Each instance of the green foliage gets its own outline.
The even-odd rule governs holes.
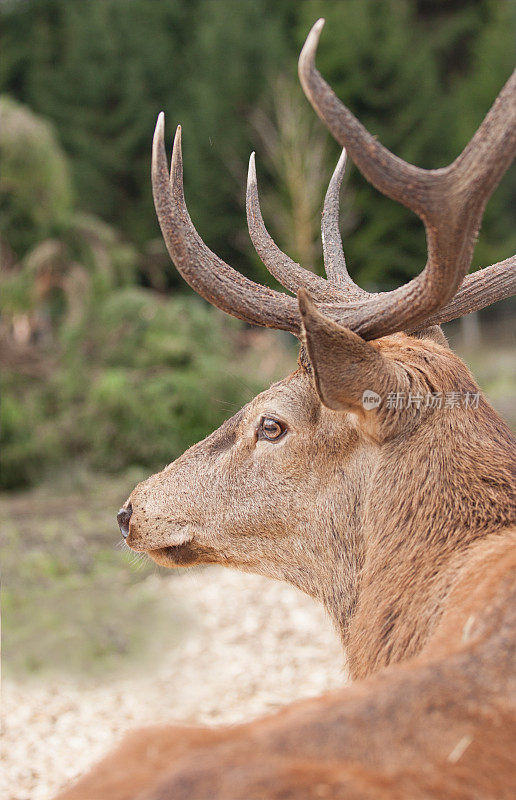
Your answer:
[[[150,3],[146,0],[107,0],[85,3],[80,0],[34,0],[29,7],[24,3],[11,4],[2,13],[3,30],[1,86],[53,121],[71,161],[82,209],[106,219],[139,243],[159,235],[150,190],[150,148],[152,132],[159,110],[166,110],[169,136],[180,121],[185,129],[185,160],[190,197],[202,231],[225,253],[228,249],[228,239],[243,222],[226,160],[249,154],[244,125],[245,111],[262,91],[270,68],[282,52],[282,27],[270,13],[273,2],[262,0],[244,4],[236,0],[170,0]]]
[[[243,383],[244,369],[227,370],[227,363],[237,351],[239,324],[208,307],[199,300],[179,298],[163,301],[146,289],[121,288],[107,293],[86,309],[80,324],[64,325],[60,334],[58,363],[48,375],[23,376],[16,371],[6,371],[3,378],[2,428],[2,487],[12,488],[33,483],[69,460],[84,463],[102,471],[117,471],[134,463],[150,471],[165,465],[196,441],[203,438],[261,388],[257,383]]]
[[[145,288],[135,286],[135,250],[121,240],[107,223],[68,208],[62,218],[50,202],[46,214],[57,235],[39,240],[20,262],[13,262],[0,276],[3,311],[2,333],[12,352],[3,376],[1,486],[10,489],[33,483],[72,459],[102,471],[116,471],[135,463],[150,470],[166,464],[217,426],[228,416],[227,405],[239,407],[253,392],[242,386],[243,371],[227,375],[226,362],[236,350],[240,325],[193,297],[166,300]],[[10,187],[10,207],[17,207],[31,181],[26,177]],[[21,107],[7,103],[3,114],[8,123],[27,112]],[[12,151],[6,151],[6,173],[14,171]],[[34,131],[40,131],[40,119],[28,114]],[[23,354],[27,352],[32,356],[28,369]],[[66,160],[61,156],[59,166],[66,172]]]
[[[0,486],[8,490],[37,481],[46,467],[57,465],[63,456],[62,447],[58,432],[51,424],[51,419],[46,408],[48,396],[44,389],[36,384],[28,387],[24,380],[13,373],[4,373],[2,385],[2,401],[0,408],[2,463],[0,478]]]
[[[59,129],[61,140],[72,160],[74,174],[83,209],[130,228],[139,224],[142,209],[149,229],[154,231],[147,169],[143,180],[144,167],[148,164],[149,136],[160,102],[164,102],[164,90],[172,86],[172,105],[176,106],[184,77],[183,49],[173,34],[184,11],[184,3],[139,3],[132,0],[82,3],[75,0],[35,0],[28,9],[24,3],[11,5],[4,14],[5,20],[3,75],[4,85],[15,88],[17,95],[37,111],[52,119]]]
[[[56,140],[50,124],[20,104],[4,96],[0,101],[0,155],[2,159],[2,174],[0,180],[0,217],[3,241],[0,283],[4,316],[31,311],[41,317],[46,314],[54,327],[63,316],[69,320],[80,318],[85,301],[94,294],[134,280],[137,262],[135,248],[122,240],[110,225],[93,216],[76,210],[73,202],[74,190],[70,176],[69,161]],[[17,251],[25,254],[21,261],[16,258]]]
[[[468,62],[472,66],[461,79],[456,79],[453,95],[454,108],[453,113],[452,144],[454,152],[458,152],[470,138],[471,132],[477,128],[503,83],[514,67],[514,36],[516,20],[516,3],[511,1],[489,3],[489,11],[478,34],[474,39],[468,55]],[[475,252],[473,265],[484,266],[511,255],[516,250],[516,227],[515,223],[516,193],[515,169],[514,165],[504,178],[486,207],[481,234]]]
[[[0,159],[3,167],[0,176],[0,227],[3,237],[15,251],[25,252],[42,240],[61,231],[71,211],[73,195],[69,172],[69,165],[50,123],[34,114],[27,108],[7,97],[0,97]]]

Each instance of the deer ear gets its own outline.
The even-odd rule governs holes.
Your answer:
[[[318,311],[305,289],[299,289],[298,300],[303,325],[304,343],[313,371],[315,385],[322,403],[329,408],[338,411],[352,411],[361,415],[380,406],[381,402],[396,384],[395,368],[393,363],[384,356],[371,344],[350,330],[329,319]]]

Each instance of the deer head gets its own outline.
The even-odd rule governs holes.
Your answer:
[[[171,258],[187,282],[210,303],[246,322],[290,331],[302,341],[298,370],[255,398],[211,435],[164,469],[136,487],[117,518],[128,545],[168,567],[214,562],[288,581],[327,604],[350,651],[353,672],[358,675],[420,648],[448,584],[447,567],[476,538],[514,524],[514,493],[510,464],[515,446],[509,431],[482,397],[465,365],[450,351],[438,325],[512,294],[516,288],[516,261],[514,257],[466,277],[485,204],[514,156],[516,145],[516,73],[511,77],[465,150],[447,168],[426,171],[398,159],[373,138],[337,98],[314,67],[315,52],[323,21],[313,27],[299,59],[299,74],[306,96],[344,149],[325,196],[322,229],[326,280],[295,263],[277,247],[265,229],[259,206],[254,157],[250,160],[247,193],[248,228],[255,248],[270,272],[298,298],[252,283],[209,250],[191,223],[183,195],[181,129],[177,129],[169,175],[164,144],[164,117],[160,114],[153,143],[152,178],[156,211]],[[428,249],[427,265],[415,279],[391,292],[370,295],[350,280],[338,228],[338,197],[347,152],[367,179],[380,191],[416,212],[425,224]],[[404,398],[403,409],[391,398]]]

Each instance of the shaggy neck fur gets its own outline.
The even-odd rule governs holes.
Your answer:
[[[496,536],[516,524],[515,480],[516,443],[509,429],[488,404],[482,400],[479,409],[466,413],[462,410],[443,410],[441,414],[425,421],[407,438],[392,441],[381,448],[381,456],[371,476],[362,514],[362,548],[356,539],[354,578],[346,571],[347,594],[344,606],[336,591],[324,601],[339,628],[346,648],[352,677],[360,678],[388,664],[416,654],[423,647],[444,610],[446,600],[473,543],[490,536]]]

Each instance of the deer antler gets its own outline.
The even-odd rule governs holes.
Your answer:
[[[516,255],[466,276],[459,290],[451,301],[438,312],[427,319],[424,326],[438,325],[463,316],[486,307],[497,301],[510,296],[516,293]],[[407,328],[407,333],[416,332],[418,328],[413,329]]]
[[[171,257],[179,271],[189,285],[207,301],[230,314],[250,323],[286,330],[298,335],[300,328],[299,311],[294,298],[254,283],[229,266],[211,251],[201,239],[192,223],[184,200],[181,140],[181,127],[177,127],[169,176],[164,141],[164,114],[160,113],[154,134],[151,172],[155,206],[164,239]]]
[[[278,247],[266,229],[260,209],[255,164],[255,153],[250,154],[246,199],[246,208],[249,233],[254,246],[263,263],[284,287],[294,292],[302,287],[309,290],[315,301],[345,303],[352,299],[368,296],[368,293],[361,289],[351,280],[346,267],[338,224],[339,212],[339,192],[346,161],[346,154],[344,149],[330,182],[325,198],[322,219],[322,236],[325,268],[328,280],[324,279],[296,263]]]
[[[402,161],[377,142],[345,107],[315,69],[314,59],[323,19],[313,26],[299,58],[299,75],[304,89],[314,108],[369,181],[382,192],[412,209],[423,221],[427,235],[428,259],[424,270],[414,279],[392,292],[369,294],[355,285],[347,272],[338,225],[338,196],[346,159],[344,150],[330,182],[323,208],[322,232],[326,280],[301,267],[278,248],[266,230],[259,205],[254,156],[250,160],[246,202],[249,231],[256,250],[271,273],[289,290],[308,289],[324,313],[369,340],[398,331],[415,332],[431,324],[440,324],[486,306],[516,292],[516,256],[466,277],[485,204],[514,156],[516,148],[516,72],[510,78],[468,146],[454,162],[444,169],[424,170]],[[200,238],[189,216],[184,199],[180,126],[176,133],[169,177],[164,142],[164,115],[159,115],[153,142],[152,179],[155,206],[167,248],[180,273],[196,292],[219,308],[250,323],[286,330],[299,337],[302,327],[296,299],[250,281],[215,255]]]
[[[339,289],[346,287],[359,297],[369,296],[369,293],[359,287],[354,283],[349,275],[346,264],[339,227],[339,195],[346,164],[347,156],[346,150],[344,147],[330,181],[325,197],[322,215],[321,228],[324,264],[328,280],[334,282]]]
[[[510,78],[467,147],[453,163],[444,169],[424,170],[407,163],[391,153],[376,140],[338,99],[316,69],[314,62],[319,38],[324,22],[321,18],[312,28],[301,53],[299,61],[299,77],[305,93],[318,114],[340,144],[345,147],[362,173],[378,190],[416,212],[424,223],[427,235],[428,261],[421,274],[399,289],[373,297],[357,311],[357,319],[353,329],[366,338],[378,337],[397,330],[418,329],[432,316],[440,319],[442,315],[438,313],[456,292],[470,266],[473,249],[485,204],[514,157],[516,150],[516,71]],[[481,284],[485,290],[496,272],[498,287],[506,295],[516,289],[516,278],[510,269],[500,288],[499,272],[493,270],[480,278],[472,278],[465,287],[460,306],[462,315],[468,311],[467,297]]]
[[[308,289],[315,300],[326,300],[333,296],[329,291],[327,281],[296,263],[278,247],[266,229],[261,212],[258,194],[255,161],[254,151],[250,156],[246,196],[246,210],[249,233],[254,246],[260,258],[269,271],[283,286],[294,293],[301,287]]]
[[[227,312],[249,323],[286,330],[298,336],[301,330],[301,320],[296,299],[252,282],[224,262],[209,249],[199,236],[189,216],[184,197],[181,140],[181,127],[177,127],[169,175],[164,142],[164,114],[160,113],[154,134],[152,160],[152,180],[154,201],[163,236],[171,257],[182,276],[196,292],[209,302]],[[279,249],[267,232],[259,207],[253,154],[250,160],[247,199],[247,207],[250,233],[257,250],[270,272],[288,288],[295,291],[302,286],[309,289],[315,298],[327,304],[346,303],[350,296],[341,289],[297,264]],[[354,288],[355,297],[360,291],[348,276],[349,286]],[[338,214],[338,203],[329,215]],[[325,304],[329,311],[333,307]]]

